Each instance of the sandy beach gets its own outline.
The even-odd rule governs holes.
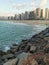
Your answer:
[[[11,22],[19,23],[23,23],[31,25],[49,25],[49,20],[16,20],[18,21],[14,20]]]
[[[1,21],[9,22],[10,21],[10,22],[19,23],[23,23],[31,25],[49,25],[49,20],[4,20],[0,20]]]

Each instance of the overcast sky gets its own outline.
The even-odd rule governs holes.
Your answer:
[[[9,16],[20,13],[27,11],[29,11],[33,10],[38,7],[43,8],[49,8],[49,0],[0,0],[0,16]]]

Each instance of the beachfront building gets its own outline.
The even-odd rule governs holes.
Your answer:
[[[44,12],[42,8],[41,10],[41,14],[40,18],[43,19],[44,19]]]
[[[36,10],[36,18],[39,19],[40,19],[41,14],[41,10],[42,9],[38,8]]]
[[[21,20],[21,14],[19,14],[19,20]]]
[[[14,19],[15,20],[17,20],[17,14],[15,14]]]
[[[48,19],[49,9],[47,8],[46,7],[45,14],[45,19]]]
[[[32,20],[34,19],[34,11],[31,11],[29,14],[29,19]]]
[[[15,17],[11,16],[11,20],[14,20],[14,18]]]
[[[24,13],[22,13],[21,16],[21,20],[22,20],[26,19],[24,17]]]
[[[34,19],[36,19],[36,8],[34,11]]]
[[[48,20],[49,18],[49,11],[48,13]]]
[[[24,15],[24,19],[27,20],[29,19],[29,12],[26,11]]]

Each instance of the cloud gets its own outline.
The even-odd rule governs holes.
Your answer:
[[[18,9],[21,8],[25,7],[27,5],[24,3],[22,4],[13,4],[13,7]]]
[[[42,0],[40,6],[40,7],[44,7],[47,3],[47,0]]]
[[[29,3],[16,3],[12,4],[13,8],[19,9],[23,9],[29,7],[27,8],[32,7],[36,6],[35,5],[35,1],[33,1]]]

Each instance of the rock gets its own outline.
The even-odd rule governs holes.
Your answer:
[[[46,64],[43,59],[38,59],[38,64],[41,65],[46,65]]]
[[[3,52],[1,49],[0,51],[0,56],[6,55],[6,52]]]
[[[22,65],[23,60],[27,58],[29,54],[30,55],[32,54],[24,52],[18,55],[19,61],[18,65]]]
[[[46,54],[44,58],[44,60],[46,64],[47,65],[49,65],[49,54]]]
[[[31,65],[38,65],[37,61],[34,59],[31,61]]]
[[[11,49],[18,49],[18,46],[12,46]]]
[[[29,40],[27,38],[26,40],[22,40],[21,44],[27,44]]]
[[[13,53],[17,52],[17,49],[11,49],[7,51],[7,54],[15,54]]]
[[[49,37],[45,37],[43,38],[49,42]]]
[[[0,65],[3,65],[3,62],[0,57]]]
[[[15,42],[13,45],[14,46],[18,46]]]
[[[6,61],[6,58],[7,60],[12,59],[16,57],[12,54],[6,54],[8,55],[4,55],[2,58],[3,61]]]
[[[47,53],[49,53],[49,44],[47,44],[44,48],[44,52]]]
[[[32,46],[32,43],[30,42],[29,41],[27,45],[29,46]]]
[[[30,48],[30,45],[27,45],[24,50],[25,52],[29,52]]]
[[[23,53],[22,57],[24,58],[20,58],[20,60],[18,64],[19,65],[38,65],[37,61],[34,59],[32,54],[28,53]]]
[[[23,52],[24,50],[27,45],[26,44],[22,44],[19,48],[20,52],[22,50]]]
[[[11,50],[9,50],[5,53],[9,54],[13,54]]]
[[[30,51],[32,53],[36,51],[36,47],[35,46],[31,46]]]
[[[11,60],[10,60],[7,62],[2,65],[17,65],[18,61],[18,59],[16,58]]]

